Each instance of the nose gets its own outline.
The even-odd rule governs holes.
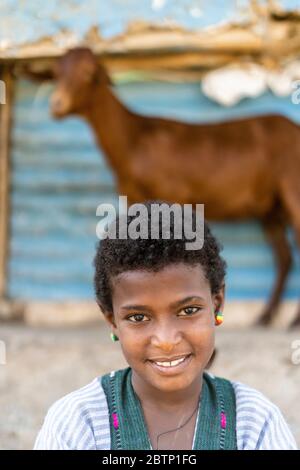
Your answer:
[[[61,97],[54,93],[52,96],[50,101],[51,105],[51,109],[52,111],[56,111],[60,109],[62,104],[62,102]]]
[[[62,95],[63,94],[58,92],[54,92],[50,99],[50,106],[52,115],[55,117],[59,116],[63,114],[67,111],[67,99]]]
[[[171,324],[166,322],[163,324],[158,324],[153,333],[151,339],[152,346],[164,351],[167,353],[169,353],[176,349],[177,345],[182,341],[182,333],[173,325],[169,325]]]

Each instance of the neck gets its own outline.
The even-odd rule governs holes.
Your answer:
[[[202,372],[188,387],[180,390],[168,391],[160,390],[154,387],[150,384],[146,382],[132,370],[132,385],[141,402],[144,407],[151,408],[167,413],[180,410],[189,410],[197,405],[201,393],[202,387],[203,376]]]
[[[83,116],[88,122],[94,131],[96,139],[98,143],[104,151],[112,166],[120,171],[124,165],[124,160],[126,163],[126,159],[130,154],[130,149],[138,128],[139,121],[139,117],[127,109],[117,98],[108,84],[102,84],[95,87],[92,99],[87,110],[83,112]]]

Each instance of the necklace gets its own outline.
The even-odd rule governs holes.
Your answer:
[[[161,435],[167,434],[178,430],[184,427],[191,419],[195,413],[199,406],[201,400],[199,395],[199,397],[197,405],[192,414],[185,422],[185,423],[178,427],[174,429],[172,429],[168,431],[166,431],[157,435],[157,449],[155,450],[159,450],[158,445],[158,441]]]

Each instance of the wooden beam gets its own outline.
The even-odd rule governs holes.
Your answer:
[[[252,14],[249,14],[248,19],[240,23],[218,24],[212,27],[193,31],[185,29],[179,26],[160,26],[138,21],[128,24],[126,32],[108,39],[104,39],[96,27],[91,28],[86,35],[77,45],[85,45],[92,48],[94,52],[100,56],[137,56],[142,55],[146,58],[155,55],[165,56],[173,53],[188,52],[197,54],[200,62],[195,62],[201,65],[201,60],[207,61],[207,55],[211,54],[218,61],[215,65],[219,66],[218,62],[233,56],[257,57],[263,55],[275,57],[278,62],[283,61],[287,55],[298,55],[300,48],[300,14],[296,12],[276,12],[273,7],[262,8],[259,2],[253,0]],[[59,33],[59,41],[54,37],[44,37],[33,43],[26,43],[19,46],[0,49],[0,61],[30,60],[46,58],[54,58],[60,56],[71,47],[75,47],[76,43],[69,44],[72,34],[68,31]]]
[[[0,299],[5,297],[7,292],[7,266],[9,247],[9,197],[10,185],[9,181],[10,165],[9,159],[10,153],[11,123],[12,119],[13,89],[13,79],[10,68],[6,66],[2,70],[0,78],[4,83],[5,95],[5,103],[0,104]]]

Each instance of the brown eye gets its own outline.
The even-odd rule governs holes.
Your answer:
[[[135,314],[133,315],[129,317],[128,316],[128,320],[133,321],[131,322],[139,323],[143,322],[142,319],[146,316],[143,314]],[[133,318],[134,318],[135,318],[135,321],[129,320]]]
[[[200,309],[200,307],[187,307],[182,310],[182,311],[186,313],[188,315],[186,316],[191,315],[197,313]]]

